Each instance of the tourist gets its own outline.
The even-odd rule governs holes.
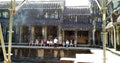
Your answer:
[[[70,47],[73,47],[73,42],[74,41],[70,40]]]
[[[78,46],[77,45],[77,41],[75,39],[74,41],[74,47]]]
[[[66,47],[70,46],[69,45],[69,40],[66,40]]]
[[[54,46],[57,47],[58,39],[56,37],[54,40]]]
[[[33,40],[30,40],[29,45],[29,46],[33,45]]]
[[[63,43],[63,47],[65,47],[66,43],[64,41]]]
[[[44,44],[44,40],[41,40],[41,41],[40,45],[43,46]]]
[[[38,39],[36,39],[35,41],[35,45],[36,47],[39,43]]]
[[[51,41],[47,40],[47,44],[45,45],[50,46],[50,42]]]
[[[52,46],[53,45],[53,41],[51,39],[50,41],[50,46]]]

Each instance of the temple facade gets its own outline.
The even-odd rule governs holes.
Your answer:
[[[107,7],[108,7],[107,14],[107,24],[106,28],[108,32],[108,46],[112,48],[115,48],[116,50],[120,50],[120,38],[119,40],[120,36],[120,24],[119,26],[120,18],[120,1],[118,0],[108,0]]]
[[[101,35],[102,23],[101,14],[98,7],[96,2],[93,0],[90,1],[91,6],[65,6],[65,1],[63,0],[52,0],[50,1],[43,1],[33,2],[29,2],[25,4],[14,14],[13,19],[13,33],[12,42],[15,43],[29,43],[31,39],[32,40],[38,39],[40,41],[43,39],[48,40],[52,40],[57,37],[59,42],[64,42],[67,40],[73,40],[77,42],[78,44],[83,45],[81,44],[88,45],[100,45],[101,43]],[[7,43],[8,41],[8,36],[9,18],[9,6],[10,6],[9,2],[0,2],[0,21],[2,25],[3,33],[5,42]],[[20,3],[21,2],[16,2],[16,5]]]

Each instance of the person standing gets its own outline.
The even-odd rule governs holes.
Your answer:
[[[77,41],[75,39],[74,41],[74,47],[78,46],[77,45]]]
[[[73,47],[73,42],[74,41],[70,40],[70,47]]]
[[[38,46],[39,42],[37,38],[35,41],[35,46]]]
[[[69,47],[69,40],[66,40],[66,47]]]
[[[54,40],[54,46],[57,47],[58,39],[56,37]]]

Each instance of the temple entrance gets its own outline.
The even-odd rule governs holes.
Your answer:
[[[72,31],[64,31],[65,33],[65,38],[64,36],[65,41],[68,40],[75,40],[76,38],[75,37],[76,35],[75,34],[77,33],[77,44],[87,44],[89,39],[88,35],[89,37],[89,32],[87,31],[76,31],[78,32]]]
[[[77,38],[78,44],[87,44],[88,42],[88,31],[78,31],[77,35],[79,36]]]
[[[96,31],[95,36],[95,44],[98,45],[99,45],[101,41],[101,37],[100,34],[101,36],[100,31]]]
[[[34,37],[35,39],[39,39],[39,40],[43,38],[42,35],[42,26],[35,26],[35,30],[34,34],[35,32]]]
[[[29,27],[27,26],[22,26],[21,25],[20,30],[21,42],[26,43],[28,42],[30,37],[29,32],[30,34],[29,29]]]
[[[75,36],[74,31],[65,31],[65,40],[71,40],[75,39]]]
[[[50,40],[55,38],[56,36],[57,38],[57,27],[55,26],[47,26],[47,39]]]

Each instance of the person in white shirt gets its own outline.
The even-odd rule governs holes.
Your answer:
[[[33,45],[33,40],[30,40],[29,46]]]
[[[77,45],[77,41],[75,39],[74,41],[74,47],[78,46]]]
[[[37,46],[39,42],[37,38],[35,41],[35,46]]]
[[[52,46],[53,45],[53,41],[51,39],[50,41],[50,46]]]
[[[73,45],[73,41],[71,39],[70,41],[70,47],[74,46]]]
[[[51,41],[47,40],[47,46],[50,46],[50,42]]]
[[[58,40],[56,37],[54,40],[54,45],[56,48]]]
[[[69,41],[67,39],[66,41],[66,47],[70,46],[69,45]]]

